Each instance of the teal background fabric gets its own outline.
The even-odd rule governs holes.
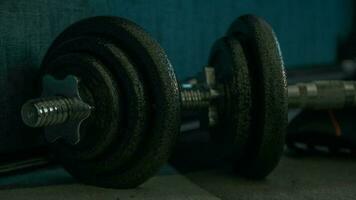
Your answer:
[[[207,61],[211,45],[218,37],[222,36],[231,22],[238,16],[248,13],[253,13],[265,18],[274,28],[280,42],[286,65],[291,68],[311,64],[325,64],[335,62],[338,43],[343,39],[347,37],[352,27],[353,7],[353,0],[313,0],[309,1],[261,0],[252,0],[248,1],[238,0],[197,0],[191,1],[169,0],[134,0],[130,1],[118,0],[16,0],[1,0],[0,5],[0,22],[1,26],[0,35],[0,103],[2,107],[0,117],[0,141],[9,141],[0,146],[0,152],[6,152],[37,145],[37,139],[31,135],[31,130],[23,126],[20,119],[20,108],[23,102],[32,97],[34,89],[33,83],[42,58],[53,39],[66,27],[74,22],[87,17],[98,15],[114,15],[131,19],[147,30],[162,46],[166,51],[177,73],[178,78],[182,79],[199,71]]]

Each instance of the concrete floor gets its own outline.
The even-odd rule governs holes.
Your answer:
[[[354,159],[344,158],[331,158],[323,156],[299,157],[291,157],[285,156],[276,170],[265,181],[253,181],[244,179],[233,174],[230,170],[225,167],[217,167],[212,169],[196,170],[189,172],[180,173],[169,166],[164,167],[159,174],[137,189],[127,190],[120,190],[106,189],[83,185],[74,181],[62,168],[50,168],[42,169],[13,176],[2,177],[0,180],[0,200],[6,199],[17,200],[24,199],[69,200],[74,199],[79,200],[106,199],[110,200],[141,199],[205,199],[209,200],[220,199],[328,199],[332,200],[339,199],[356,199],[356,163]]]
[[[191,133],[182,136],[173,155],[169,165],[163,167],[157,175],[138,188],[130,190],[115,190],[83,185],[77,182],[65,171],[59,167],[45,168],[13,175],[0,177],[0,200],[40,199],[53,200],[87,200],[100,199],[104,200],[149,199],[187,199],[191,200],[200,199],[208,200],[221,199],[240,199],[244,200],[271,199],[288,199],[292,200],[307,199],[324,199],[328,200],[343,199],[356,199],[356,159],[348,157],[332,157],[325,155],[284,155],[279,165],[267,179],[262,181],[251,181],[238,176],[225,164],[215,159],[215,151],[209,143],[207,135],[200,133]]]

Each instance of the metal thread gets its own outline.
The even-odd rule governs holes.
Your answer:
[[[352,81],[327,80],[325,81],[316,81],[308,83],[300,83],[293,85],[288,86],[288,103],[289,108],[296,108],[319,109],[339,109],[349,107],[356,107],[356,82]]]
[[[49,98],[44,98],[31,100],[27,102],[23,105],[21,110],[22,118],[25,124],[31,127],[40,127],[51,126],[64,123],[68,121],[72,121],[85,119],[89,116],[91,111],[91,107],[87,104],[77,98],[57,97],[51,97]]]
[[[181,91],[181,101],[183,110],[197,110],[209,107],[210,101],[210,96],[211,96],[209,91],[202,90],[196,89],[192,89],[182,88]]]

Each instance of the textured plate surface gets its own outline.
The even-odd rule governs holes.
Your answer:
[[[55,144],[53,149],[56,155],[70,173],[85,183],[107,187],[123,188],[134,187],[140,184],[156,173],[159,168],[167,160],[179,129],[180,119],[179,95],[178,86],[173,70],[165,53],[155,41],[143,30],[137,25],[125,19],[113,17],[94,17],[76,23],[65,30],[53,43],[44,59],[42,66],[44,73],[56,70],[59,65],[53,65],[59,58],[68,54],[79,53],[94,57],[107,72],[112,75],[112,81],[116,83],[116,88],[112,88],[118,94],[120,101],[119,111],[122,116],[116,119],[117,129],[104,144],[90,140],[89,144],[76,147],[69,147],[62,144]],[[89,88],[89,93],[97,94],[102,88]],[[82,154],[89,149],[94,149],[97,153]],[[94,135],[103,134],[99,131],[94,133],[90,131]],[[67,63],[68,68],[77,68],[76,66],[71,66]],[[104,101],[95,103],[103,104],[108,103]],[[78,71],[86,72],[84,67]],[[105,118],[105,114],[96,116]],[[74,71],[77,69],[71,69],[68,71]]]
[[[278,163],[284,147],[285,130],[288,118],[287,113],[288,109],[287,104],[287,90],[284,66],[277,39],[271,27],[263,19],[250,15],[245,15],[237,19],[230,27],[227,35],[234,37],[239,40],[247,60],[251,84],[252,100],[252,105],[250,128],[246,148],[242,159],[237,162],[237,168],[240,173],[251,178],[264,178],[275,168]]]
[[[233,37],[224,37],[216,41],[211,52],[209,63],[215,70],[216,79],[219,84],[223,85],[223,98],[215,105],[218,105],[218,123],[216,127],[209,128],[212,139],[218,143],[223,152],[227,152],[232,155],[234,160],[238,160],[244,153],[245,146],[247,142],[247,138],[250,126],[251,106],[252,102],[251,91],[251,87],[247,61],[242,48],[238,40]]]

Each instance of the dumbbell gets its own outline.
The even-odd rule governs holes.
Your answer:
[[[134,23],[126,19],[114,17],[94,17],[77,22],[70,26],[59,35],[50,46],[41,64],[38,81],[39,91],[35,99],[30,100],[24,104],[21,111],[23,120],[27,125],[34,127],[43,127],[44,135],[50,149],[55,159],[64,166],[70,174],[84,183],[106,187],[117,188],[129,188],[137,186],[155,174],[168,157],[178,133],[180,120],[180,102],[178,85],[170,63],[165,53],[157,43],[144,30]]]
[[[278,42],[270,26],[263,20],[254,16],[243,16],[236,20],[231,26],[227,34],[216,42],[212,50],[208,65],[204,68],[206,81],[193,88],[178,84],[168,59],[164,52],[148,34],[135,24],[122,18],[106,17],[97,17],[84,20],[69,27],[56,39],[48,51],[41,66],[42,90],[42,99],[33,99],[24,104],[22,111],[23,122],[32,127],[44,127],[45,135],[55,156],[71,174],[86,183],[108,187],[128,188],[137,186],[152,176],[167,159],[179,129],[181,111],[202,111],[202,121],[206,121],[212,137],[231,158],[235,164],[238,171],[247,176],[255,178],[262,178],[269,174],[277,164],[283,149],[285,128],[287,121],[287,101],[290,107],[326,109],[355,105],[354,82],[332,81],[318,81],[310,83],[302,83],[288,87],[288,99],[284,68]]]
[[[202,118],[206,121],[212,137],[231,158],[239,172],[253,178],[262,178],[269,174],[277,164],[283,149],[285,128],[287,121],[287,95],[285,75],[278,44],[271,28],[261,19],[251,16],[246,16],[238,19],[231,27],[227,35],[221,39],[214,45],[208,65],[205,69],[207,81],[198,88],[181,87],[178,83],[171,65],[164,51],[143,29],[129,20],[113,17],[96,17],[83,20],[70,26],[55,39],[45,56],[40,68],[39,98],[30,100],[22,106],[22,118],[25,124],[34,127],[43,127],[44,135],[55,158],[75,177],[85,183],[106,187],[123,188],[134,187],[142,183],[154,174],[167,159],[179,131],[181,111],[202,111]]]

